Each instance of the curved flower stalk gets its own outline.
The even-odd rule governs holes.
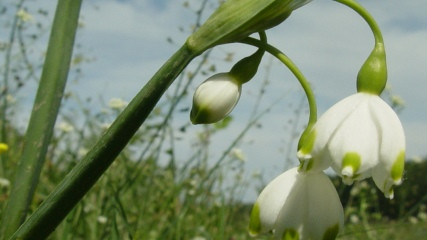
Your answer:
[[[241,90],[241,85],[230,73],[220,73],[214,75],[201,84],[196,90],[193,97],[193,106],[190,115],[191,122],[194,124],[205,123],[214,123],[220,121],[232,111],[240,98]]]
[[[281,174],[266,186],[259,196],[252,210],[249,229],[251,235],[272,231],[276,238],[281,239],[297,239],[301,240],[310,239],[334,239],[343,225],[343,221],[344,215],[342,206],[335,188],[327,175],[322,172],[298,172],[298,168],[293,168]]]
[[[360,92],[342,100],[330,108],[319,120],[314,126],[310,134],[310,141],[312,145],[308,144],[299,150],[298,154],[304,170],[311,170],[318,171],[323,170],[330,165],[343,179],[345,183],[350,184],[355,180],[360,180],[372,176],[376,184],[384,193],[386,197],[393,198],[393,185],[399,185],[402,180],[404,166],[405,146],[405,137],[402,125],[394,111],[378,96],[374,94]]]

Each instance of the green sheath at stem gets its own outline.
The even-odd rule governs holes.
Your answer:
[[[95,183],[106,170],[125,146],[147,117],[163,94],[173,81],[182,71],[193,58],[198,55],[190,51],[185,44],[172,56],[133,99],[114,122],[112,125],[91,150],[72,170],[22,226],[18,230],[11,239],[44,239],[53,231],[79,201]]]
[[[65,87],[72,55],[75,36],[78,23],[79,15],[81,4],[81,0],[70,0],[66,1],[58,1],[45,61],[31,116],[25,137],[25,141],[22,154],[19,160],[9,199],[6,207],[2,213],[2,221],[0,225],[0,239],[6,239],[12,235],[24,221],[27,215],[28,208],[33,198],[43,164],[45,160],[47,149],[51,140],[56,119]]]

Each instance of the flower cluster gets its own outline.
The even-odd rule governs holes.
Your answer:
[[[352,0],[335,0],[352,8],[368,22],[375,36],[375,47],[359,71],[357,78],[357,92],[334,105],[317,120],[316,104],[308,82],[285,55],[266,43],[266,38],[260,34],[261,39],[258,52],[234,65],[230,72],[217,74],[203,82],[195,91],[190,119],[194,124],[205,123],[213,123],[221,120],[231,112],[236,105],[240,97],[242,85],[254,77],[265,48],[291,69],[304,88],[310,105],[310,118],[306,129],[300,138],[297,155],[301,166],[286,171],[274,179],[261,192],[252,209],[249,227],[250,234],[255,235],[266,232],[271,232],[279,239],[306,240],[335,239],[343,225],[344,213],[339,197],[334,186],[323,170],[331,167],[345,184],[351,184],[355,181],[371,177],[387,198],[393,198],[393,186],[401,184],[403,178],[405,155],[405,134],[399,119],[393,110],[380,96],[386,85],[387,79],[386,57],[383,40],[379,29],[372,17],[362,7]],[[298,8],[308,1],[290,1]]]

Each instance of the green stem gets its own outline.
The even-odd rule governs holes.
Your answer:
[[[22,154],[19,160],[9,199],[6,207],[3,212],[0,230],[0,239],[6,238],[10,237],[26,218],[29,206],[33,198],[34,194],[45,158],[48,146],[52,136],[55,123],[66,83],[70,63],[71,59],[76,29],[77,29],[81,0],[75,0],[73,1],[58,1],[45,61],[31,116],[25,137],[25,141]]]
[[[188,49],[187,45],[184,45],[172,56],[133,99],[118,117],[107,131],[89,152],[67,175],[40,206],[18,230],[10,239],[45,239],[59,224],[78,202],[89,190],[106,170],[126,145],[131,138],[148,116],[163,94],[173,81],[197,54]]]
[[[380,28],[379,27],[375,20],[369,12],[362,6],[357,2],[353,0],[334,0],[351,8],[359,14],[368,24],[372,31],[374,35],[375,41],[376,44],[380,43],[384,43]]]
[[[243,43],[255,46],[264,49],[283,63],[294,75],[300,83],[307,97],[309,105],[309,114],[308,127],[312,126],[317,120],[317,107],[315,97],[310,85],[310,84],[302,73],[289,57],[273,46],[259,40],[252,38],[248,37],[241,41]]]

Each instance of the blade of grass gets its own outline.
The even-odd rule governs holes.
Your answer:
[[[81,0],[74,0],[70,1],[59,1],[57,6],[42,74],[32,112],[26,135],[26,140],[11,190],[11,194],[6,207],[3,212],[1,226],[0,239],[4,239],[12,235],[25,219],[27,214],[29,204],[31,203],[44,161],[47,149],[53,133],[54,126],[59,109],[65,86],[70,64],[81,3]]]

